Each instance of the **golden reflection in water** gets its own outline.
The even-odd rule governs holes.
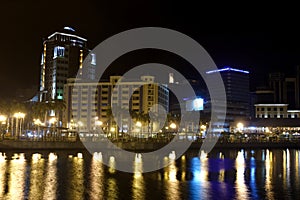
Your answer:
[[[181,179],[183,181],[185,181],[186,177],[186,158],[184,154],[181,158],[181,172],[182,170]]]
[[[284,150],[283,151],[283,182],[284,190],[289,191],[287,190],[290,186],[289,187],[290,183],[290,153],[288,149]]]
[[[169,159],[169,161],[167,161],[165,158],[164,162],[170,162],[169,163],[168,167],[165,168],[165,175],[166,193],[167,199],[174,200],[180,199],[179,188],[179,182],[176,178],[177,170],[177,166],[176,168],[175,162],[173,159]]]
[[[44,159],[41,159],[41,154],[33,154],[32,157],[31,165],[30,184],[29,199],[42,199],[43,195],[43,189],[44,187],[42,183],[44,182]]]
[[[115,158],[114,156],[110,156],[109,161],[109,167],[108,171],[112,174],[114,174],[116,170],[115,169],[116,165]]]
[[[0,152],[0,199],[3,199],[4,197],[6,182],[7,181],[6,178],[7,161],[6,159],[5,152],[4,154]]]
[[[208,173],[209,175],[208,162],[207,153],[202,153],[201,151],[200,160],[200,171],[197,178],[199,180],[202,182],[203,186],[207,186],[206,185],[208,182]]]
[[[145,186],[143,175],[142,176],[143,170],[143,163],[142,159],[141,154],[137,154],[137,155],[134,161],[134,169],[133,180],[132,191],[133,195],[133,199],[140,200],[145,199],[145,190],[144,186]]]
[[[272,152],[267,149],[266,152],[265,164],[266,174],[265,187],[267,199],[274,199],[274,195],[272,189],[273,191],[272,184],[273,168],[273,156]]]
[[[220,182],[224,182],[225,180],[225,170],[224,169],[220,169],[219,174],[218,181]]]
[[[91,164],[91,187],[89,191],[90,191],[90,197],[92,200],[103,199],[104,199],[104,187],[103,183],[104,179],[104,173],[103,169],[102,156],[100,157],[98,154],[94,154]]]
[[[297,151],[295,151],[295,179],[297,180],[295,180],[297,188],[298,186],[299,188],[299,150]]]
[[[45,187],[43,196],[44,198],[42,199],[52,200],[57,199],[56,195],[57,185],[57,155],[53,154],[55,153],[50,153],[48,157],[48,161],[46,174],[45,181],[44,180]]]
[[[70,182],[70,186],[69,195],[70,199],[75,200],[79,200],[84,199],[84,189],[85,191],[84,182],[84,164],[83,160],[80,156],[78,157],[74,157],[72,161],[72,164],[70,169],[71,173]]]
[[[9,161],[9,171],[8,190],[7,199],[18,200],[24,199],[25,179],[26,165],[26,161],[24,157],[24,154],[15,154],[13,159]]]
[[[108,200],[113,199],[111,200],[115,199],[118,199],[118,187],[116,181],[116,179],[114,178],[108,178],[107,181],[107,199],[110,199]]]
[[[236,160],[236,165],[235,163],[236,169],[236,185],[235,190],[236,188],[236,194],[237,198],[235,199],[242,199],[244,200],[249,199],[248,196],[247,186],[246,186],[244,178],[245,168],[245,158],[243,153],[243,149],[242,151],[239,151]]]

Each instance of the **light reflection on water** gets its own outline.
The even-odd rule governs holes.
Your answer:
[[[102,160],[102,156],[101,156],[98,154],[94,154],[93,158],[91,162],[91,175],[90,173],[91,186],[89,189],[90,200],[100,200],[104,195],[104,183],[103,185],[104,180],[104,176]]]
[[[43,195],[43,188],[44,188],[43,184],[41,184],[44,180],[44,159],[41,159],[40,154],[33,154],[32,157],[31,165],[30,182],[30,186],[29,199],[42,199]],[[51,194],[50,195],[51,197]]]
[[[167,167],[159,171],[143,174],[143,165],[144,161],[142,155],[138,153],[133,162],[134,174],[120,172],[114,169],[119,161],[109,157],[112,166],[107,167],[102,164],[102,153],[91,155],[84,153],[75,153],[70,156],[64,152],[32,154],[28,152],[20,153],[0,153],[0,199],[75,199],[136,199],[140,200],[145,199],[239,199],[297,199],[300,195],[299,182],[300,178],[299,161],[300,151],[293,149],[277,149],[267,150],[225,150],[212,152],[207,155],[191,151],[175,161],[174,156],[177,152],[172,152],[161,161],[169,163]]]
[[[244,153],[243,151],[239,151],[236,160],[236,187],[235,185],[236,193],[236,198],[239,199],[247,200],[249,196],[247,187],[245,183],[244,175],[245,171],[245,160]]]
[[[134,165],[134,170],[132,188],[132,199],[141,200],[145,199],[145,185],[143,175],[143,163],[141,154],[137,154],[135,158]]]

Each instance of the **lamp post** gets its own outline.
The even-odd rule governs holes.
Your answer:
[[[37,131],[37,136],[41,135],[40,134],[40,125],[43,123],[39,120],[41,119],[34,119],[34,123],[37,127],[38,128]]]
[[[173,122],[168,126],[173,130],[172,133],[174,133],[176,128],[177,128],[177,125]],[[171,139],[169,137],[168,135],[168,139]]]
[[[139,138],[139,134],[141,134],[142,126],[142,124],[139,120],[138,122],[137,120],[136,125],[138,127],[137,131],[138,129],[138,140]]]
[[[22,131],[22,122],[23,122],[25,117],[25,113],[20,112],[14,113],[13,117],[14,116],[16,119],[16,137],[19,139],[21,135]]]
[[[114,135],[115,135],[115,131],[116,131],[115,127],[111,127],[110,130],[111,134]]]
[[[100,133],[101,133],[100,129],[103,124],[103,122],[99,120],[98,121],[98,116],[97,119],[95,117],[95,125],[96,131],[100,139]],[[99,126],[99,130],[98,132],[98,128]]]
[[[5,132],[6,132],[4,127],[5,127],[7,119],[8,118],[4,115],[0,115],[1,130],[2,140],[4,139]]]
[[[50,129],[53,125],[53,130],[52,128],[53,131],[51,131],[51,135],[53,138],[53,134],[52,134],[54,131],[54,135],[56,135],[56,133],[55,126],[56,128],[55,123],[57,122],[57,118],[53,117],[52,118],[51,117],[49,121],[50,125]]]

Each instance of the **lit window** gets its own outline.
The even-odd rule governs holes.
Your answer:
[[[54,54],[53,58],[60,57],[64,57],[65,48],[60,46],[56,46],[54,49]]]

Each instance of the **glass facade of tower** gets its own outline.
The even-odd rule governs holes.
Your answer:
[[[228,67],[224,67],[226,68],[206,72],[207,76],[214,73],[220,73],[224,83],[226,93],[227,105],[227,109],[225,123],[225,128],[229,127],[229,123],[240,119],[246,119],[250,117],[250,102],[249,79],[249,72],[244,70],[236,69]],[[208,100],[207,107],[205,110],[210,111],[210,103]]]

